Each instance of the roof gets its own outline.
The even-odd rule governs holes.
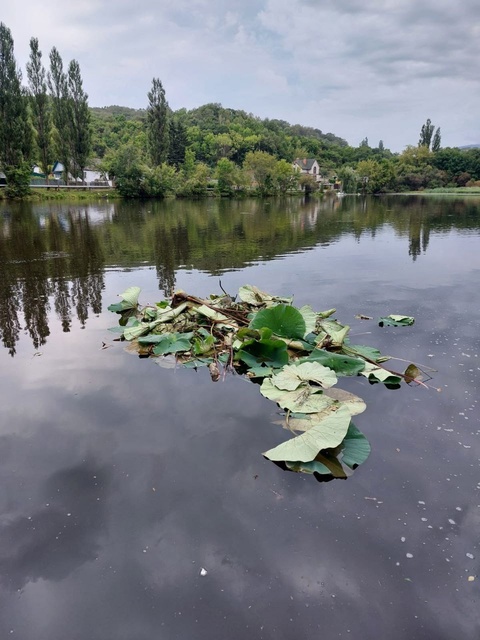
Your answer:
[[[314,158],[298,158],[294,161],[294,165],[295,164],[301,168],[301,169],[306,171],[310,171],[313,165],[316,161],[316,159]]]

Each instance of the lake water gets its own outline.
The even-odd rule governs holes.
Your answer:
[[[0,637],[22,640],[119,640],[276,639],[311,638],[477,640],[480,636],[480,415],[478,397],[480,377],[480,201],[400,196],[370,199],[348,197],[332,201],[230,201],[135,203],[0,205],[0,379],[2,416],[0,430]],[[366,399],[367,411],[354,420],[373,445],[370,457],[348,481],[317,482],[313,477],[283,471],[260,455],[284,439],[276,406],[260,395],[257,386],[234,374],[214,384],[205,370],[169,370],[128,354],[108,330],[118,319],[106,309],[128,285],[142,286],[141,303],[156,302],[178,287],[198,296],[221,292],[220,285],[231,294],[247,282],[280,296],[295,294],[295,305],[311,304],[316,311],[336,307],[338,321],[350,324],[356,343],[377,346],[385,353],[435,368],[430,389],[405,386],[396,392],[367,382],[363,377],[342,379],[342,386]],[[380,328],[375,320],[356,320],[355,314],[378,317],[392,313],[415,316],[413,327]]]

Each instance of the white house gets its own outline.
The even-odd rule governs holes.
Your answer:
[[[105,175],[96,169],[86,168],[84,171],[84,183],[88,186],[112,186],[112,181],[108,179]],[[53,164],[52,173],[56,179],[63,180],[64,166],[62,163],[57,161]],[[69,173],[69,183],[79,184],[83,183],[81,179],[75,179]]]
[[[320,182],[322,178],[320,174],[320,168],[318,163],[316,159],[312,158],[297,158],[293,164],[294,169],[298,171],[303,174],[307,174],[311,175],[315,177],[316,182]]]

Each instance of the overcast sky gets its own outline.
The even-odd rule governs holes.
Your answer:
[[[52,45],[57,47],[66,66],[72,58],[78,59],[90,106],[119,105],[145,109],[153,76],[161,79],[171,108],[192,108],[213,101],[260,116],[313,126],[344,138],[355,147],[367,136],[371,146],[377,146],[380,139],[393,151],[400,151],[408,144],[418,144],[420,128],[427,118],[442,129],[442,146],[460,146],[480,142],[480,0],[168,0],[145,0],[137,3],[130,0],[78,0],[47,5],[34,0],[4,0],[0,18],[12,31],[17,61],[24,73],[31,36],[38,37],[46,66]]]

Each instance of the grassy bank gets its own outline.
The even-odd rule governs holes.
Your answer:
[[[121,197],[115,189],[101,190],[97,190],[63,189],[59,190],[42,188],[42,189],[31,188],[29,195],[22,199],[23,201],[38,202],[55,200],[56,201],[83,202],[96,202],[108,199],[120,199]],[[6,200],[4,189],[0,189],[0,200]]]

